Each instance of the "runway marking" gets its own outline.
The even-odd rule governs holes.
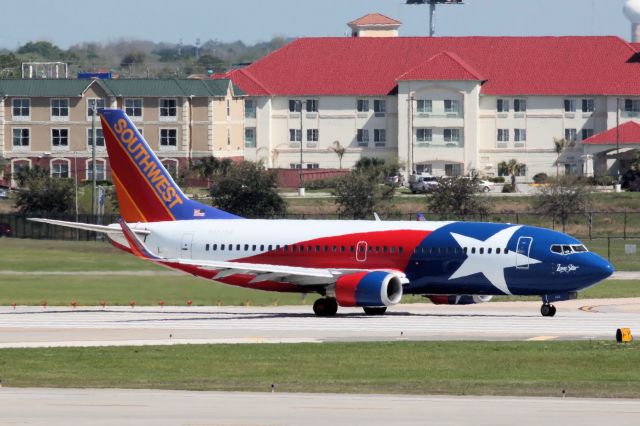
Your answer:
[[[545,341],[557,339],[560,336],[538,336],[527,339],[525,340],[529,341]]]

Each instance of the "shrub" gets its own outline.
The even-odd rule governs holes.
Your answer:
[[[498,183],[503,183],[505,182],[505,178],[502,176],[496,176],[498,177],[493,177],[489,179],[491,182]]]
[[[545,173],[539,173],[534,176],[533,175],[533,179],[534,183],[539,184],[546,183],[546,182],[548,179],[548,175]]]
[[[503,186],[502,193],[514,193],[515,191],[514,187],[510,184],[506,184]]]

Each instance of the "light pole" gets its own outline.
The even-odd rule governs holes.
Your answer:
[[[619,148],[619,138],[620,140],[619,130],[620,122],[619,124],[620,108],[620,98],[616,98],[616,162],[617,176],[616,181],[618,186],[616,186],[616,191],[618,190],[621,183],[620,169]]]
[[[75,197],[75,217],[76,223],[79,222],[78,199],[78,172],[77,161],[78,151],[74,151],[74,175]],[[79,240],[79,231],[80,230],[76,229],[76,239]]]
[[[303,165],[303,111],[302,111],[305,101],[299,100],[296,102],[299,104],[300,124],[300,153],[299,176],[299,191],[300,195],[304,195],[304,188]]]
[[[91,108],[92,114],[92,124],[91,128],[92,136],[92,164],[91,168],[92,172],[92,193],[91,200],[92,204],[91,209],[92,216],[95,216],[95,209],[96,179],[96,132],[95,125],[96,103],[95,99]]]

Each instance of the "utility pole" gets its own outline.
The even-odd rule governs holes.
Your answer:
[[[450,5],[455,4],[457,5],[464,4],[463,0],[406,0],[406,4],[411,5],[422,5],[429,4],[429,36],[431,37],[435,36],[435,13],[437,4],[446,4]]]

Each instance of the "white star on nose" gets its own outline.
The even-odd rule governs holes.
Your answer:
[[[478,273],[482,273],[492,285],[504,293],[510,295],[511,293],[507,285],[504,273],[504,268],[516,267],[516,259],[522,264],[533,264],[540,263],[540,261],[529,257],[527,253],[517,253],[511,249],[506,255],[503,251],[507,246],[512,236],[522,226],[513,226],[504,229],[483,241],[470,237],[455,233],[451,233],[452,236],[461,247],[467,247],[467,258],[462,264],[449,278],[449,280],[469,276]],[[495,253],[496,248],[502,249],[500,254]],[[491,254],[486,253],[489,248],[493,249]],[[484,248],[484,254],[480,254],[480,248]],[[475,247],[475,254],[470,250]]]

